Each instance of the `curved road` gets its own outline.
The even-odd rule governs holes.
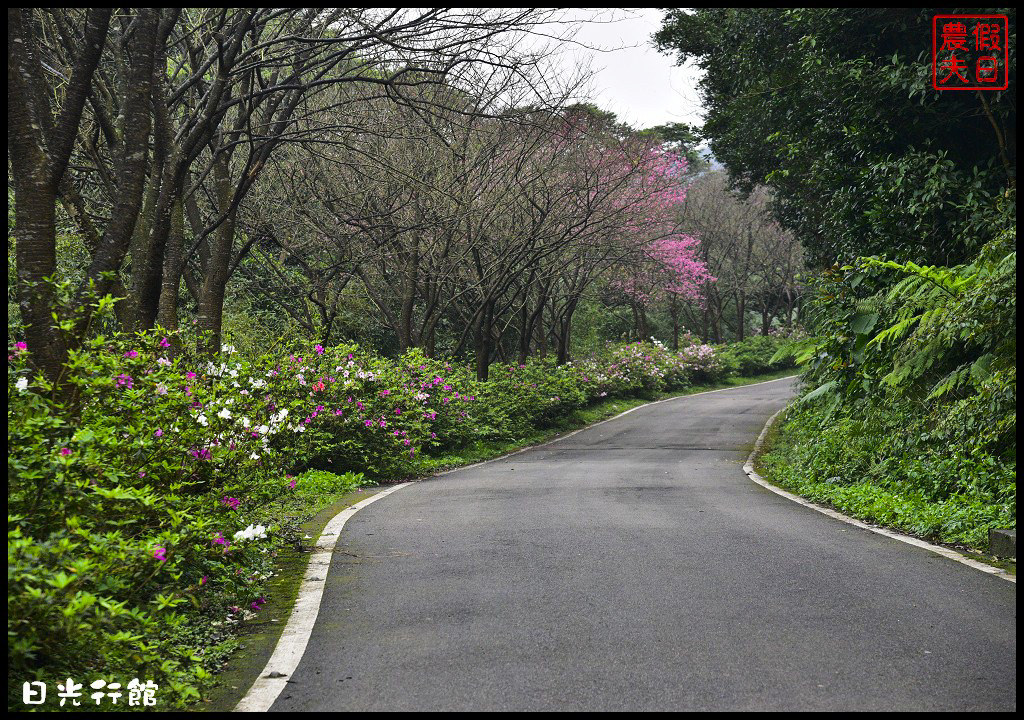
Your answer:
[[[349,519],[333,558],[317,623],[303,659],[272,710],[936,710],[1015,709],[1015,585],[902,543],[858,529],[781,498],[750,482],[740,467],[763,423],[793,395],[793,380],[782,380],[653,404],[543,447],[415,484],[373,504]]]

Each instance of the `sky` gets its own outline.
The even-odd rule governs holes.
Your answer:
[[[572,42],[562,43],[555,62],[569,72],[581,65],[589,65],[593,75],[587,93],[594,104],[618,114],[620,120],[640,129],[671,122],[683,122],[699,126],[702,122],[702,113],[697,86],[702,71],[692,66],[677,67],[675,57],[658,53],[650,36],[661,27],[661,10],[636,8],[612,10],[573,10],[572,19],[581,21],[573,33]]]

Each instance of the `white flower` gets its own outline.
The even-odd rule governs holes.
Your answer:
[[[28,386],[28,382],[27,378],[22,377],[17,380],[16,385],[17,390],[21,391],[25,391]]]
[[[201,425],[203,426],[207,426],[208,425],[208,421],[205,415],[204,414],[200,414],[197,418],[197,422]]]
[[[230,411],[225,407],[218,413],[218,417],[225,419],[229,419],[232,417]]]
[[[236,541],[243,540],[250,540],[258,538],[266,538],[266,527],[262,525],[254,525],[250,524],[246,529],[238,531],[233,536]]]
[[[244,417],[243,416],[242,421],[243,428],[247,429],[250,428],[250,420],[248,417]]]
[[[224,344],[221,348],[221,351],[227,354],[229,354],[234,353],[236,348],[233,346]]]

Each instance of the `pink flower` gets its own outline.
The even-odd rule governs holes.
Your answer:
[[[318,355],[322,355],[324,353],[324,349],[321,345],[317,344],[314,348]]]
[[[165,348],[170,347],[170,343],[166,337],[163,337],[160,342],[159,345],[160,347]]]
[[[161,437],[163,434],[163,430],[158,428],[154,433],[155,438],[156,437]]]
[[[60,454],[63,456],[70,456],[72,451],[69,448],[65,447],[60,449]]]
[[[129,375],[122,373],[116,377],[117,387],[124,387],[127,389],[131,389],[133,386],[133,379]]]
[[[133,350],[124,353],[124,357],[131,358],[135,358],[138,356],[138,352]]]
[[[289,489],[294,489],[296,486],[296,480],[292,479],[288,484]]]
[[[167,562],[166,553],[166,548],[158,546],[154,550],[153,557],[163,563]]]

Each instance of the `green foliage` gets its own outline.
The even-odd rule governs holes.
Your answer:
[[[798,235],[813,263],[819,267],[874,254],[938,264],[964,263],[997,234],[992,200],[1014,186],[1015,158],[1012,139],[1015,122],[1015,44],[1010,42],[1010,85],[1002,92],[939,92],[931,89],[930,69],[933,15],[951,11],[932,8],[705,8],[668,10],[656,39],[663,50],[706,70],[701,84],[707,112],[702,134],[709,139],[714,154],[745,191],[764,183],[776,190],[778,219]],[[984,10],[1009,16],[1010,36],[1015,36],[1015,8]]]
[[[827,504],[855,517],[897,528],[933,540],[984,549],[988,544],[988,528],[1015,527],[1015,502],[1014,465],[996,457],[965,454],[959,450],[949,451],[920,437],[919,419],[909,412],[876,413],[869,419],[829,416],[820,405],[797,405],[788,411],[779,432],[760,461],[766,476],[774,483],[816,502]],[[901,440],[910,428],[911,442]]]
[[[274,427],[274,408],[252,393],[238,391],[260,383],[272,389],[262,370],[247,362],[191,364],[187,353],[171,358],[171,341],[157,333],[97,338],[71,353],[58,389],[27,366],[29,351],[16,346],[8,366],[9,480],[8,553],[9,573],[9,678],[57,679],[87,668],[124,681],[143,675],[171,689],[180,702],[192,698],[211,668],[191,657],[196,648],[177,645],[173,639],[190,613],[223,618],[259,601],[259,583],[269,572],[279,526],[274,520],[274,504],[288,492],[282,457],[236,421],[245,416],[254,427]]]
[[[817,294],[807,313],[812,336],[782,351],[802,364],[808,391],[790,413],[776,450],[765,463],[782,483],[870,517],[946,541],[987,547],[987,528],[1015,526],[1015,420],[1016,260],[1014,228],[1008,228],[987,244],[972,262],[952,268],[865,258],[856,265],[828,271],[817,281]],[[832,486],[858,486],[858,491],[833,492]]]
[[[722,346],[718,353],[723,362],[732,371],[741,375],[751,375],[770,372],[795,366],[792,356],[780,351],[792,342],[791,336],[769,335],[756,335],[734,343]]]

